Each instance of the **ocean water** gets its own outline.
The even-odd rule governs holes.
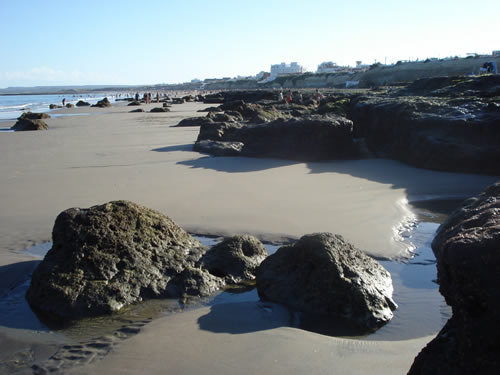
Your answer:
[[[80,99],[93,104],[106,97],[113,103],[117,98],[117,93],[78,93],[80,94],[62,95],[57,94],[45,95],[0,95],[0,122],[12,121],[18,118],[22,113],[27,111],[36,112],[52,112],[49,108],[50,104],[62,105],[62,100],[66,98],[66,104],[69,103],[76,104]]]

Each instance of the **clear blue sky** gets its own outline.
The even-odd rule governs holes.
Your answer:
[[[184,82],[193,79],[255,74],[263,70],[268,71],[273,63],[296,61],[313,71],[322,61],[333,61],[343,65],[354,65],[357,59],[369,63],[432,57],[462,56],[469,52],[486,53],[500,49],[500,1],[425,0],[415,1],[394,0],[364,1],[305,0],[301,1],[248,0],[154,0],[138,1],[86,0],[82,1],[0,0],[0,88],[10,86],[99,84],[144,84]]]

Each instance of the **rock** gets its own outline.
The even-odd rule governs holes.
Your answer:
[[[223,110],[221,108],[217,107],[210,107],[196,111],[199,112],[223,112]]]
[[[183,127],[200,126],[204,124],[209,124],[213,123],[212,119],[207,117],[189,117],[191,118],[186,118],[180,121],[175,127]]]
[[[500,111],[492,111],[488,109],[495,100],[487,94],[499,83],[497,78],[489,80],[470,78],[463,82],[463,77],[447,77],[443,79],[433,79],[415,83],[397,93],[359,96],[352,99],[348,110],[350,119],[354,122],[354,137],[365,137],[367,146],[374,154],[399,160],[421,168],[449,171],[500,175],[500,135]],[[468,88],[482,88],[482,91],[473,90],[474,95],[463,90]],[[442,87],[454,80],[458,81],[454,86]],[[416,96],[423,93],[429,96]]]
[[[224,112],[226,113],[209,112],[207,116],[209,118],[215,122],[236,122],[243,121],[243,117],[239,112],[231,111]]]
[[[157,113],[162,112],[168,112],[171,110],[167,107],[156,107],[150,110],[152,111],[149,111],[154,113],[157,112]]]
[[[75,106],[75,105],[71,103],[67,103],[66,106],[66,108],[74,108]]]
[[[134,101],[136,100],[132,101],[127,105],[130,106],[137,106],[141,105],[141,102],[139,101]]]
[[[145,110],[141,108],[137,108],[139,109],[132,110],[128,113],[134,113],[145,112]]]
[[[245,126],[241,124],[233,122],[229,122],[217,123],[212,121],[211,119],[207,118],[208,121],[203,122],[200,126],[200,131],[197,140],[197,142],[204,140],[223,141],[235,141],[240,142],[236,134],[238,130]]]
[[[218,288],[222,283],[203,270],[191,271],[206,250],[199,242],[174,223],[170,218],[155,211],[128,201],[115,201],[86,209],[72,208],[64,211],[57,217],[53,230],[53,246],[34,272],[26,297],[29,303],[36,311],[66,320],[111,313],[119,310],[124,306],[146,299],[162,297],[178,297],[185,293],[192,295],[203,295]],[[193,288],[194,284],[199,287],[198,292]]]
[[[50,104],[49,107],[49,109],[57,109],[62,108],[62,106],[54,104]]]
[[[94,105],[91,106],[93,107],[97,107],[102,108],[111,107],[112,105],[110,101],[109,101],[106,96],[105,98],[99,101]]]
[[[187,95],[181,98],[186,102],[191,102],[195,100],[195,97],[192,95]]]
[[[28,112],[24,112],[19,118],[18,116],[18,120],[25,119],[29,119],[33,120],[38,119],[47,119],[52,117],[49,114],[45,113],[38,113]]]
[[[439,290],[452,309],[453,315],[436,337],[416,357],[409,374],[490,374],[497,373],[500,366],[500,348],[498,322],[498,312],[500,308],[500,232],[500,183],[497,183],[478,196],[465,201],[462,207],[453,212],[439,228],[432,245],[437,261]]]
[[[303,313],[307,316],[328,319],[333,322],[339,319],[348,321],[365,332],[372,331],[386,323],[394,316],[392,312],[397,306],[392,299],[393,288],[390,274],[376,261],[344,240],[341,236],[328,233],[317,233],[304,236],[292,246],[284,246],[263,261],[257,271],[256,278],[258,292],[261,299],[283,304],[294,311]]]
[[[173,104],[181,104],[185,103],[184,99],[180,98],[173,98],[172,101]]]
[[[200,266],[205,269],[211,274],[225,279],[226,284],[238,284],[251,281],[255,279],[255,273],[260,264],[268,255],[267,251],[263,244],[255,237],[248,235],[236,235],[221,242],[213,247],[203,255],[199,262]]]
[[[314,115],[294,118],[288,120],[280,119],[268,123],[253,125],[245,125],[229,122],[208,124],[200,126],[200,131],[197,141],[206,140],[239,142],[243,143],[242,156],[279,158],[291,160],[312,161],[356,158],[359,154],[352,138],[352,131],[353,125],[351,121],[345,118],[337,116],[325,116]]]
[[[90,103],[86,102],[82,100],[79,100],[76,104],[77,107],[90,106]]]
[[[11,127],[11,130],[18,131],[22,131],[43,130],[47,130],[48,126],[43,120],[39,119],[22,118],[22,115],[19,120]]]
[[[203,102],[203,103],[210,104],[219,104],[224,103],[224,97],[222,93],[218,93],[214,94],[211,94],[205,95]]]
[[[209,154],[215,156],[240,156],[244,144],[240,142],[222,141],[203,140],[195,143],[192,150],[202,153]]]

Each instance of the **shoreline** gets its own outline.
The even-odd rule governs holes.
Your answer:
[[[308,233],[326,231],[340,234],[360,249],[380,259],[394,259],[408,251],[408,246],[398,242],[398,231],[405,231],[404,222],[417,218],[409,203],[419,197],[471,196],[495,181],[499,177],[422,170],[388,159],[376,159],[305,163],[282,160],[233,157],[211,157],[191,151],[191,146],[198,135],[198,128],[174,128],[181,118],[206,115],[196,111],[212,104],[188,103],[172,106],[171,112],[157,114],[149,112],[157,103],[140,106],[148,112],[129,113],[130,107],[118,105],[108,108],[61,109],[58,114],[92,113],[88,116],[62,116],[48,119],[49,130],[41,132],[19,132],[0,134],[0,153],[5,162],[0,165],[0,174],[3,179],[0,191],[0,291],[4,294],[25,278],[34,258],[22,252],[29,246],[50,240],[54,220],[61,211],[71,207],[87,207],[118,199],[130,200],[166,214],[188,232],[216,235],[253,234],[268,242],[297,238]],[[282,361],[306,347],[329,348],[333,354],[323,353],[318,360],[336,364],[354,372],[369,346],[370,360],[381,373],[388,363],[398,362],[397,368],[408,370],[413,358],[431,337],[389,343],[347,344],[345,339],[334,339],[290,328],[259,329],[240,335],[202,330],[197,323],[203,312],[199,311],[178,317],[156,320],[130,339],[122,342],[104,364],[77,369],[77,373],[97,373],[99,366],[108,366],[104,372],[115,371],[115,366],[127,366],[120,353],[134,353],[133,345],[142,345],[153,336],[154,347],[161,347],[163,338],[174,328],[183,339],[181,345],[189,346],[191,334],[203,352],[202,357],[182,357],[187,369],[201,369],[212,357],[220,359],[220,367],[210,364],[212,372],[247,373],[271,355]],[[12,353],[13,348],[34,345],[36,333],[28,334],[22,329],[0,326],[0,337],[11,337],[2,348]],[[179,354],[174,347],[169,353],[142,354],[138,363],[152,372],[162,372],[162,362]],[[253,319],[263,312],[250,309],[245,319]],[[255,354],[253,359],[235,349],[243,347]],[[302,357],[302,369],[313,366],[311,360]],[[291,369],[269,365],[276,373]],[[234,353],[234,363],[226,360],[227,353]],[[214,341],[221,344],[221,348],[211,347]],[[233,367],[238,362],[239,370]]]

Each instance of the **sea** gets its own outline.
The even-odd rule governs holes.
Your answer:
[[[79,93],[77,94],[60,94],[38,95],[0,95],[0,123],[15,120],[25,112],[29,111],[34,112],[44,112],[49,113],[53,111],[48,108],[50,104],[62,105],[63,98],[65,100],[65,104],[70,103],[75,104],[80,100],[86,101],[92,105],[106,97],[112,102],[121,97],[125,97],[125,94],[117,93]]]

